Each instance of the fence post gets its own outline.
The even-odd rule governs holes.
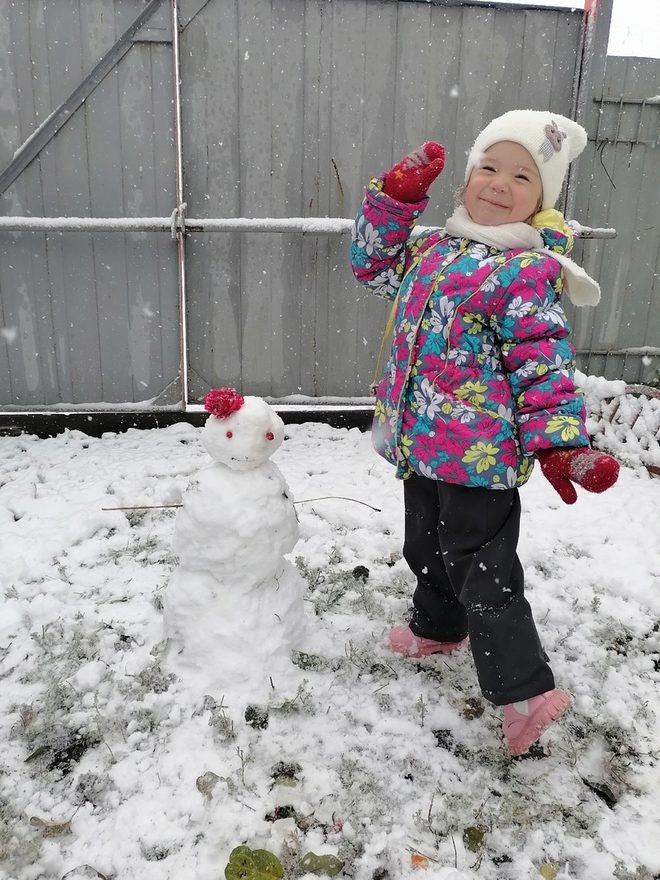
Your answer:
[[[592,100],[598,86],[603,84],[607,59],[607,50],[612,13],[613,0],[586,0],[584,14],[581,41],[582,53],[576,64],[576,72],[573,99],[573,117],[586,128],[588,133],[592,130],[594,110],[598,113]],[[569,167],[564,212],[567,216],[574,216],[574,207],[577,171],[573,163]]]

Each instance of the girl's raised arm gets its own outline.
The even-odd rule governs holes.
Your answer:
[[[444,167],[444,148],[436,142],[427,142],[406,156],[385,174],[370,181],[354,226],[351,250],[351,264],[356,278],[378,295],[391,299],[395,297],[410,259],[421,242],[415,242],[406,247],[413,227],[428,202],[426,191]]]

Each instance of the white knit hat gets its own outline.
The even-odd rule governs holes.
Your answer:
[[[542,209],[553,208],[559,196],[569,163],[581,154],[587,143],[587,134],[584,128],[572,120],[550,111],[512,110],[493,120],[481,131],[469,153],[465,179],[467,183],[474,166],[480,161],[485,150],[501,141],[510,141],[521,145],[528,151],[534,160],[542,180],[543,192]]]

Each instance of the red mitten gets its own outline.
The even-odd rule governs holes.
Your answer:
[[[426,194],[429,187],[444,168],[445,154],[444,146],[430,140],[411,152],[385,174],[383,190],[386,194],[404,203],[412,203],[420,201]]]
[[[577,499],[577,494],[573,483],[577,483],[590,492],[600,493],[611,487],[617,480],[619,472],[619,464],[613,457],[593,450],[589,447],[581,447],[557,448],[537,450],[536,454],[544,476],[552,485],[566,504],[573,504]]]

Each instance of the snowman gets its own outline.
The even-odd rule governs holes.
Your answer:
[[[211,390],[203,401],[210,414],[201,433],[201,442],[214,461],[197,473],[183,497],[175,526],[173,549],[180,563],[171,578],[164,595],[164,620],[170,664],[193,696],[227,694],[237,690],[247,700],[263,697],[278,678],[292,672],[291,651],[300,645],[304,628],[303,580],[284,555],[292,550],[298,538],[297,517],[286,481],[270,457],[283,442],[284,422],[262,398],[240,395],[231,387]]]

